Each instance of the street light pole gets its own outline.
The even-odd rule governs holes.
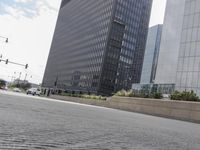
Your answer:
[[[25,83],[27,76],[27,72],[25,75],[24,81]]]
[[[19,81],[21,77],[21,75],[22,73],[20,71],[19,76]]]
[[[20,81],[21,75],[22,73],[20,71],[18,81],[18,86]]]

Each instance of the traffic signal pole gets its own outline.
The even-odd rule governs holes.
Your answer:
[[[0,63],[1,61],[6,63],[4,64],[8,64],[8,63],[16,65],[25,67],[25,69],[28,69],[28,64],[24,64],[26,65],[19,63],[10,61],[7,59],[5,60],[1,59],[1,56],[0,59]]]
[[[28,64],[24,64],[26,65],[20,63],[9,61],[7,58],[6,60],[2,59],[2,53],[0,56],[0,63],[2,61],[6,63],[4,64],[8,64],[8,63],[21,66],[25,67],[25,69],[28,69]],[[7,43],[9,42],[7,41],[9,41],[7,37],[1,36],[0,37],[0,38],[4,39],[4,42]]]

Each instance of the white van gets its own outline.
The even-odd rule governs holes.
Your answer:
[[[34,96],[35,95],[41,96],[39,95],[41,95],[41,90],[37,88],[31,88],[26,91],[27,95],[30,94]]]

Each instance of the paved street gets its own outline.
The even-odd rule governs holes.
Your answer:
[[[122,111],[105,108],[83,105],[75,104],[66,102],[56,101],[50,99],[28,96],[20,94],[16,94],[0,91],[0,150],[15,149],[26,150],[30,149],[51,150],[94,150],[92,149],[101,150],[134,150],[200,150],[200,125],[192,123],[173,120]]]

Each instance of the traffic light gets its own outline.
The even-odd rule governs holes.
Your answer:
[[[7,58],[5,62],[7,65],[9,61]]]
[[[8,39],[7,37],[5,42],[8,43]]]
[[[26,70],[28,68],[28,64],[26,64],[25,67]]]

